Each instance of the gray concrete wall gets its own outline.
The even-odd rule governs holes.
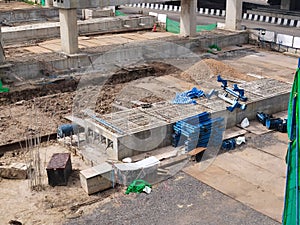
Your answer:
[[[155,20],[155,18],[151,17],[130,18],[126,17],[119,17],[117,18],[102,18],[83,21],[78,21],[78,27],[80,35],[99,33],[113,32],[130,31],[130,29],[135,29],[152,28]],[[50,23],[38,24],[27,25],[16,27],[2,27],[2,33],[4,45],[7,45],[20,43],[35,40],[42,40],[47,39],[56,38],[60,37],[60,26],[59,22],[54,22]],[[143,26],[139,25],[141,24],[146,24]]]
[[[92,66],[105,72],[105,66],[108,66],[112,63],[122,62],[125,57],[128,61],[137,62],[143,60],[147,60],[148,56],[143,53],[142,47],[137,46],[133,49],[129,48],[119,48],[116,46],[113,50],[106,52],[101,52],[90,55],[81,55],[44,62],[48,64],[48,68],[54,68],[60,74],[67,74],[71,72],[76,72],[85,71],[89,67],[91,67],[91,62],[97,63]],[[232,33],[231,35],[221,36],[223,35],[217,36],[212,35],[209,37],[201,37],[190,40],[188,39],[172,40],[177,44],[193,51],[196,50],[206,48],[212,44],[216,44],[222,48],[223,47],[232,45],[248,43],[248,32],[242,33]],[[15,63],[11,69],[14,74],[24,80],[40,78],[42,75],[40,71],[45,68],[42,63],[34,62],[30,62],[22,63]],[[153,48],[153,52],[157,52],[156,49],[164,53],[163,56],[167,58],[173,55],[174,57],[181,53],[177,51],[179,48],[170,48],[172,45],[167,42],[158,42],[157,46]],[[150,60],[154,59],[151,55]]]
[[[58,9],[54,8],[36,8],[32,9],[16,9],[12,11],[1,11],[0,16],[0,21],[17,22],[31,21],[40,20],[45,20],[48,18],[53,18],[57,17],[58,19]]]

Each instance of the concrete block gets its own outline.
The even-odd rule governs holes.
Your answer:
[[[159,10],[157,9],[159,9],[159,4],[155,4],[155,9]]]
[[[273,23],[274,24],[276,20],[276,18],[274,17],[271,18],[271,23]]]
[[[199,14],[203,14],[204,10],[205,9],[201,8],[199,10]]]
[[[282,18],[278,18],[277,23],[279,26],[282,22]]]
[[[260,15],[259,20],[261,22],[265,21],[264,20],[264,16],[262,15]]]
[[[179,10],[177,11],[181,12],[181,6],[179,6]]]
[[[295,20],[291,19],[290,22],[289,26],[293,27],[295,23]]]
[[[204,14],[207,15],[209,14],[209,9],[207,8],[205,8]]]
[[[159,9],[162,10],[163,10],[164,5],[162,4],[161,3]]]
[[[178,11],[178,6],[174,6],[174,10],[175,12]]]
[[[288,23],[288,19],[285,18],[283,22],[283,24],[285,27]]]
[[[215,13],[215,9],[211,9],[210,14],[210,15],[214,15]]]
[[[137,7],[140,8],[141,6],[140,2],[139,4],[138,2]]]
[[[146,3],[146,8],[150,8],[150,3]]]
[[[141,7],[144,8],[145,8],[145,3],[142,3]]]
[[[168,10],[168,5],[164,5],[164,10]]]
[[[270,19],[270,17],[268,16],[266,16],[265,21],[266,22],[268,23]]]
[[[250,20],[252,20],[253,16],[253,14],[247,14],[249,15],[248,18]]]
[[[135,3],[134,2],[133,7],[136,7],[138,5]]]
[[[29,171],[29,167],[27,164],[23,163],[13,163],[13,164],[6,166],[0,166],[0,177],[11,179],[26,179]]]
[[[298,22],[297,20],[297,24],[296,27],[299,28],[300,28],[300,19]]]
[[[254,15],[254,20],[257,21],[258,19],[258,15]]]
[[[222,12],[221,16],[225,17],[226,15],[226,10],[222,10]]]
[[[107,163],[103,163],[99,165],[85,170],[80,171],[80,180],[82,188],[86,191],[87,194],[91,194],[99,192],[108,189],[112,187],[112,183],[111,179],[113,171],[113,169],[111,165]]]
[[[169,7],[169,11],[173,11],[173,6],[171,4]]]
[[[216,11],[216,15],[219,16],[220,16],[220,10],[218,8]]]
[[[154,4],[152,2],[150,5],[151,10],[152,9],[154,9]]]
[[[246,20],[248,15],[247,13],[243,13],[243,19]]]

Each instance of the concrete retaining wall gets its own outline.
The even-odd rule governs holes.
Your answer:
[[[11,23],[15,22],[34,21],[45,20],[48,18],[53,18],[57,17],[58,19],[58,9],[52,8],[35,8],[33,9],[16,9],[12,11],[5,11],[0,13],[0,21],[7,21]]]
[[[143,29],[152,28],[156,18],[150,17],[140,17],[136,18],[122,17],[118,17],[116,18],[101,18],[83,21],[78,21],[79,34],[83,35],[97,33],[114,32],[129,31],[132,29]],[[4,45],[7,45],[20,43],[35,40],[41,40],[55,38],[61,37],[60,36],[59,22],[54,22],[50,23],[46,23],[26,25],[15,27],[2,27],[2,33]]]

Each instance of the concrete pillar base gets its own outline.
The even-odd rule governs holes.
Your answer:
[[[77,10],[75,9],[59,9],[60,26],[61,40],[62,51],[67,54],[74,54],[78,53],[79,49],[78,48],[78,36],[77,15]]]
[[[181,3],[180,22],[180,35],[184,36],[185,37],[192,37],[196,36],[196,13],[197,1],[195,0],[182,0]]]
[[[4,45],[2,40],[1,25],[0,27],[0,62],[1,64],[5,62],[5,58]]]
[[[225,25],[225,29],[232,30],[241,30],[242,12],[242,0],[227,0],[226,5],[226,14]]]

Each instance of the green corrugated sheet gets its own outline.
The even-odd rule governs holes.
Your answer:
[[[178,22],[167,18],[166,23],[166,31],[173,33],[179,34],[180,32],[180,23]],[[211,24],[207,25],[197,25],[196,30],[196,32],[207,31],[213,30],[217,28],[217,24]]]
[[[115,16],[125,16],[127,15],[122,12],[118,10],[115,11]]]
[[[287,170],[286,186],[285,197],[284,210],[282,220],[282,225],[299,225],[299,189],[299,143],[300,124],[299,111],[299,105],[298,101],[299,99],[298,95],[300,86],[300,82],[299,78],[300,74],[300,70],[298,68],[295,75],[294,81],[290,95],[289,103],[288,108],[288,135],[290,143],[289,144],[287,154],[286,156]]]

